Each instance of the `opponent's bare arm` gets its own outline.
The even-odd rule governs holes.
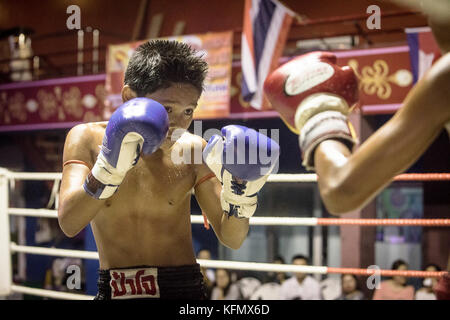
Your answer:
[[[233,216],[230,217],[224,213],[221,206],[220,197],[222,187],[220,182],[215,176],[200,183],[201,179],[209,175],[213,174],[205,163],[195,165],[196,175],[196,181],[195,196],[202,210],[205,214],[212,226],[218,238],[224,245],[233,249],[237,249],[241,246],[247,235],[249,228],[249,218],[244,218],[240,219]],[[202,150],[206,145],[206,141],[202,140]]]
[[[389,0],[407,8],[423,12],[428,18],[428,23],[432,30],[434,37],[440,48],[443,54],[450,52],[450,1],[446,0],[434,0],[430,1],[424,0]]]
[[[64,166],[62,176],[60,192],[60,203],[58,211],[58,218],[59,224],[62,230],[67,236],[72,237],[78,234],[96,215],[104,203],[104,200],[98,200],[93,198],[86,193],[83,188],[83,184],[95,161],[92,157],[91,149],[93,134],[89,124],[82,124],[76,126],[70,130],[66,138],[64,149],[63,162],[74,160],[85,162],[90,168],[82,164],[72,163]]]
[[[398,174],[408,169],[422,154],[430,145],[443,129],[446,122],[450,121],[450,93],[448,89],[450,85],[450,54],[446,54],[438,60],[420,82],[410,91],[401,108],[390,120],[377,131],[353,154],[341,142],[334,140],[326,140],[319,145],[315,152],[315,159],[316,171],[319,177],[319,186],[323,201],[330,212],[337,214],[344,213],[361,207],[368,202]]]

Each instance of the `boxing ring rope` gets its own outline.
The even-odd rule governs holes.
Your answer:
[[[363,275],[368,276],[375,274],[382,276],[399,276],[424,278],[429,277],[440,277],[447,273],[446,271],[434,271],[396,270],[383,270],[356,268],[335,268],[324,266],[311,266],[287,264],[262,263],[254,262],[245,262],[218,260],[212,260],[196,259],[200,266],[207,268],[222,268],[238,270],[248,270],[253,271],[297,273],[298,272],[313,274],[326,274],[330,273]],[[11,252],[20,252],[30,254],[55,256],[85,259],[98,260],[98,253],[93,251],[74,250],[29,246],[22,246],[11,242],[10,246]]]
[[[12,272],[10,264],[11,253],[20,253],[89,259],[98,260],[98,253],[93,251],[72,250],[18,245],[9,239],[9,215],[50,218],[57,218],[57,210],[42,209],[8,208],[9,197],[8,188],[11,180],[52,180],[56,182],[62,179],[62,173],[38,173],[12,172],[0,168],[0,225],[7,227],[7,232],[0,232],[0,258],[7,254],[9,258],[0,265],[4,276],[0,278],[0,294],[14,292],[59,299],[83,300],[95,298],[93,296],[63,292],[52,290],[32,288],[18,285],[12,282]],[[368,276],[375,274],[381,276],[430,277],[441,277],[448,272],[432,272],[409,270],[386,270],[351,268],[337,268],[322,266],[307,266],[280,264],[197,259],[197,261],[202,267],[273,272],[298,272],[314,274],[350,274]],[[367,226],[390,225],[436,227],[450,227],[450,219],[366,219],[322,218],[270,217],[253,217],[249,220],[251,225],[305,226],[332,225],[350,225]],[[396,177],[393,181],[439,181],[450,180],[450,173],[427,173],[425,174],[402,174]],[[268,182],[316,182],[318,177],[314,174],[275,174],[268,177]],[[191,215],[191,223],[204,223],[203,215]]]
[[[394,181],[450,181],[450,173],[407,173],[398,175],[394,179]],[[57,180],[61,180],[62,176],[62,173],[43,173],[15,172],[7,171],[6,177],[12,180]],[[317,182],[317,174],[271,174],[266,182],[313,182]]]
[[[438,227],[446,227],[450,226],[450,219],[360,219],[338,218],[312,218],[290,217],[251,217],[249,221],[249,225],[255,225],[264,226],[268,225],[275,226],[306,226],[333,225],[337,226],[342,225],[377,226],[415,226]],[[41,217],[44,218],[57,218],[57,210],[41,209],[15,208],[8,208],[8,214],[16,216]],[[191,215],[191,223],[198,224],[204,223],[203,216],[201,215]]]

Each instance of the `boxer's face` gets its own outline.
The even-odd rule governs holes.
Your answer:
[[[169,117],[169,128],[168,139],[170,140],[172,134],[175,129],[188,129],[193,119],[193,113],[197,105],[200,94],[194,86],[184,83],[174,83],[169,87],[160,89],[152,93],[146,95],[146,97],[157,101],[165,107]]]
[[[201,94],[193,85],[186,83],[173,83],[169,88],[162,88],[145,95],[145,97],[155,100],[164,106],[168,114],[169,120],[169,129],[168,136],[166,141],[170,142],[173,131],[177,129],[181,129],[188,130],[193,118],[193,113],[196,107]],[[137,97],[136,93],[127,85],[122,89],[122,96],[124,102]]]

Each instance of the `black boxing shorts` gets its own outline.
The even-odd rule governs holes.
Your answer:
[[[206,291],[199,264],[169,267],[154,267],[144,266],[99,270],[98,288],[98,292],[94,300],[134,299],[173,299],[206,300]]]

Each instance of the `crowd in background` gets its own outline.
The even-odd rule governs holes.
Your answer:
[[[410,278],[399,276],[382,279],[374,289],[363,290],[362,285],[366,283],[362,278],[348,274],[342,274],[339,278],[332,276],[327,277],[319,281],[314,276],[303,273],[295,273],[290,275],[282,272],[244,273],[238,270],[229,270],[221,268],[213,269],[201,268],[208,294],[208,299],[213,300],[336,300],[437,300],[433,288],[437,282],[437,278]],[[310,265],[308,256],[298,254],[291,258],[291,265]],[[400,259],[393,262],[391,270],[408,270],[408,263]],[[211,259],[211,254],[207,249],[201,249],[196,256],[200,259]],[[428,264],[422,270],[427,271],[442,271],[437,264]],[[271,263],[284,264],[285,260],[279,255]]]

